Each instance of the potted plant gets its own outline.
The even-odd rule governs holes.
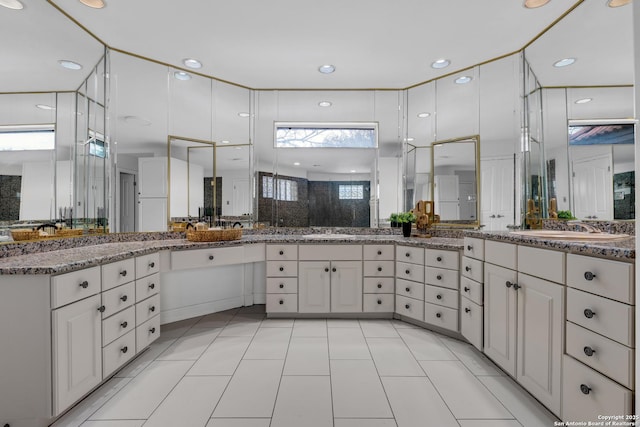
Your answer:
[[[390,216],[389,220],[390,222],[390,226],[393,228],[400,227],[400,224],[398,220],[398,213],[392,213]]]
[[[412,224],[416,219],[415,215],[411,212],[402,212],[398,214],[397,221],[401,224],[403,232],[403,237],[410,237]]]

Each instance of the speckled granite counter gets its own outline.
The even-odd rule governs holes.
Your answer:
[[[635,262],[635,236],[631,236],[627,239],[610,242],[588,241],[571,241],[551,239],[518,235],[507,232],[494,232],[484,231],[468,230],[464,232],[465,236],[505,242],[550,249],[559,250],[567,252],[630,262]]]
[[[455,250],[463,247],[463,239],[442,237],[424,238],[406,238],[393,234],[379,235],[363,234],[345,238],[306,238],[302,235],[272,234],[252,234],[243,236],[241,240],[223,242],[197,243],[188,241],[183,238],[152,239],[139,241],[98,242],[88,246],[81,240],[76,241],[80,246],[63,249],[37,252],[37,246],[32,247],[33,253],[28,253],[24,250],[13,256],[6,256],[0,259],[0,275],[31,274],[59,274],[93,266],[112,262],[161,250],[181,250],[235,246],[246,244],[259,243],[325,244],[400,244],[410,246]],[[71,242],[66,242],[67,247]]]

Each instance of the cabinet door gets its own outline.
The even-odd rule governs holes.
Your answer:
[[[298,311],[301,313],[326,313],[330,312],[330,281],[331,277],[330,262],[316,261],[299,262],[299,273],[298,292],[299,298]]]
[[[564,287],[555,283],[518,273],[518,283],[520,287],[517,291],[518,297],[517,379],[530,393],[557,415],[560,415],[560,404],[561,370],[564,336]]]
[[[139,193],[140,197],[167,197],[168,193],[167,163],[167,158],[138,158],[139,182]]]
[[[362,312],[362,291],[363,287],[362,268],[362,263],[357,261],[335,261],[331,263],[331,312]]]
[[[515,377],[516,355],[516,328],[517,292],[512,288],[517,279],[516,271],[485,263],[484,280],[484,353],[511,375]]]
[[[101,314],[98,310],[101,300],[98,294],[56,310],[52,311],[53,345],[53,366],[54,416],[59,414],[89,391],[102,380]]]
[[[168,227],[167,218],[167,198],[140,198],[138,207],[139,231],[147,232],[158,231],[166,231]]]

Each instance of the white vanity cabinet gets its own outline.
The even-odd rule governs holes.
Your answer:
[[[424,295],[425,249],[398,245],[396,249],[396,313],[400,315],[420,321],[424,321]]]
[[[459,284],[459,252],[455,251],[426,248],[425,253],[424,320],[426,323],[455,332],[459,330],[458,324],[459,312],[459,294],[458,290]]]
[[[294,244],[266,244],[266,269],[267,275],[266,294],[266,309],[267,313],[296,313],[298,310],[298,271],[297,267],[298,253],[298,246]]]
[[[463,268],[460,276],[460,334],[478,349],[482,351],[483,347],[483,287],[484,277],[472,276],[466,268]],[[469,259],[480,262],[484,261],[484,240],[465,237],[464,242],[464,252],[463,263],[465,267],[470,265]]]
[[[363,295],[363,312],[368,313],[394,313],[394,273],[395,245],[376,245],[368,244],[363,246],[364,270]]]

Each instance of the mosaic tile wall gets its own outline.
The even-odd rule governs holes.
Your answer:
[[[20,211],[20,197],[19,197],[21,189],[21,176],[5,175],[0,175],[0,221],[7,220],[18,220]]]

